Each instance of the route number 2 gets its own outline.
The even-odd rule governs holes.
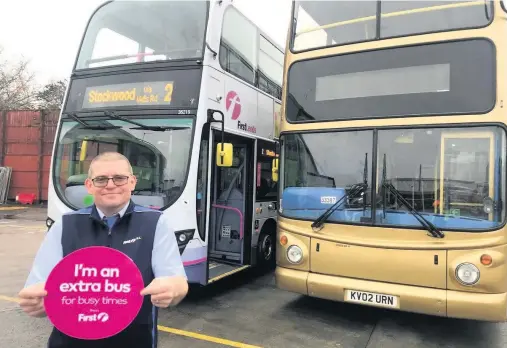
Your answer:
[[[173,83],[169,83],[165,85],[165,94],[164,101],[167,102],[171,102],[172,98],[173,88]]]

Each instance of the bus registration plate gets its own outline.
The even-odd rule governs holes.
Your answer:
[[[351,290],[345,290],[345,301],[350,302],[383,307],[394,308],[398,308],[398,297],[390,295],[377,293],[373,293],[361,291]]]

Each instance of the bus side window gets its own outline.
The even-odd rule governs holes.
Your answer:
[[[278,183],[272,180],[272,157],[264,156],[258,156],[257,171],[258,179],[257,177],[256,192],[256,201],[271,201],[277,199],[277,195]]]
[[[204,241],[206,240],[205,230],[206,218],[205,212],[206,212],[207,185],[208,163],[208,140],[204,138],[201,142],[199,158],[197,183],[196,192],[197,190],[196,203],[197,210],[196,214],[199,237]]]
[[[259,54],[258,75],[258,88],[276,98],[281,99],[281,88],[283,76],[283,53],[265,38],[261,35],[259,35],[259,49],[258,56]]]
[[[223,23],[223,29],[220,46],[220,64],[224,70],[242,79],[251,85],[255,85],[255,72],[257,69],[257,29],[252,23],[232,7],[229,7],[224,14]]]
[[[260,30],[248,19],[241,14],[233,7],[229,7],[224,14],[223,22],[223,28],[220,45],[219,60],[221,68],[276,98],[281,99],[282,84],[283,76],[284,52],[263,36]]]

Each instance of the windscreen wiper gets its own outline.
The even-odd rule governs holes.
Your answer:
[[[417,211],[414,208],[403,196],[391,183],[386,182],[382,185],[393,194],[400,200],[402,204],[406,206],[408,210],[412,213],[421,224],[430,232],[431,236],[438,238],[443,238],[444,234],[438,228],[425,218]]]
[[[428,231],[430,235],[436,238],[444,238],[444,233],[433,224],[425,218],[417,211],[414,208],[403,196],[391,183],[387,182],[386,177],[386,154],[384,154],[383,163],[383,169],[382,188],[386,189],[397,197],[401,202],[414,216]],[[385,215],[385,191],[383,191],[382,196],[384,206],[383,209]]]
[[[346,193],[335,203],[330,207],[313,222],[311,226],[314,231],[316,232],[321,230],[323,224],[340,205],[346,198],[355,198],[359,194],[365,191],[368,185],[364,183],[353,184],[348,194]]]
[[[128,123],[138,126],[139,127],[131,127],[130,129],[150,130],[151,131],[160,131],[165,132],[163,131],[171,130],[180,129],[179,127],[165,126],[152,126],[144,125],[140,123],[136,122],[124,117],[120,116],[119,116],[114,112],[108,111],[104,111],[104,114],[109,117]]]
[[[354,198],[358,195],[365,192],[368,187],[367,172],[368,155],[369,154],[365,153],[365,161],[363,173],[363,182],[359,183],[353,184],[348,194],[345,192],[344,196],[330,207],[313,222],[311,226],[314,231],[316,232],[321,230],[323,224],[339,206],[346,198]],[[366,197],[363,197],[363,212],[366,206]]]
[[[65,115],[66,115],[82,125],[82,128],[92,130],[109,130],[122,128],[123,127],[110,125],[111,126],[97,125],[91,125],[80,119],[76,114],[70,113],[65,113]]]

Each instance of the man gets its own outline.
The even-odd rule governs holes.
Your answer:
[[[48,340],[48,348],[76,348],[83,347],[98,348],[127,347],[146,348],[157,347],[155,307],[165,307],[177,305],[188,293],[188,285],[175,235],[166,216],[160,212],[136,205],[131,200],[131,194],[137,183],[128,159],[121,154],[108,152],[97,156],[91,163],[85,184],[89,193],[94,196],[94,204],[90,207],[66,214],[60,220],[55,222],[47,234],[38,252],[24,289],[19,293],[20,305],[24,312],[31,316],[38,317],[45,316],[43,301],[45,295],[44,284],[53,267],[65,256],[78,249],[92,245],[109,246],[126,253],[134,261],[141,271],[146,286],[141,293],[145,298],[139,314],[131,325],[117,335],[107,339],[87,341],[71,338],[54,328]],[[122,241],[142,237],[135,241],[140,244],[133,248]]]

